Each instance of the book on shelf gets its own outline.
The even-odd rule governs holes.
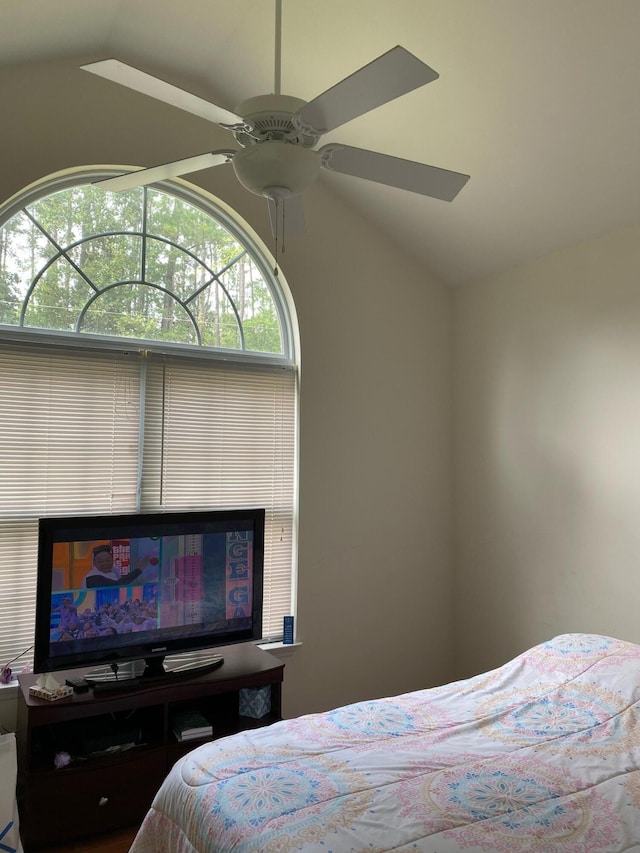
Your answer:
[[[194,740],[204,739],[212,737],[213,734],[211,726],[208,731],[191,731],[186,733],[182,733],[174,730],[174,734],[179,742],[184,742]]]
[[[213,728],[210,722],[203,714],[196,710],[191,709],[179,710],[172,715],[172,725],[175,736],[180,741],[211,737],[213,734]]]

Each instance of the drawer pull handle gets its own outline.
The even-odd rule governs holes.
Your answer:
[[[99,802],[99,806],[101,807],[107,805],[108,801],[108,797],[104,797],[104,796],[100,798]]]

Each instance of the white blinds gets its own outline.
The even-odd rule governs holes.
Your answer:
[[[145,446],[143,468],[142,506],[143,510],[220,507],[264,507],[266,511],[265,549],[265,570],[268,574],[264,595],[263,636],[282,636],[282,617],[291,612],[294,505],[296,383],[294,370],[278,367],[222,364],[182,359],[157,360],[151,357],[146,374]]]
[[[267,510],[264,637],[282,635],[282,616],[291,612],[295,458],[296,376],[294,370],[260,365],[233,366],[200,359],[158,359],[131,354],[0,345],[0,666],[33,643],[38,517],[136,511],[139,474],[142,511],[244,506],[263,506]]]
[[[127,394],[136,393],[139,374],[137,360],[121,355],[104,356],[24,347],[0,347],[0,664],[4,664],[33,644],[37,547],[37,520],[40,516],[122,512],[135,510],[138,432],[136,419],[127,410]]]

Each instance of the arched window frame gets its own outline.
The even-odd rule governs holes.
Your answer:
[[[282,343],[281,354],[265,353],[253,350],[206,347],[206,351],[199,354],[214,358],[217,354],[227,359],[232,352],[239,361],[247,358],[265,362],[295,366],[298,362],[298,350],[297,337],[292,319],[295,314],[292,298],[281,273],[274,275],[274,263],[270,258],[266,249],[245,223],[241,226],[235,213],[228,206],[205,191],[179,179],[175,179],[152,185],[156,188],[200,209],[217,221],[243,246],[260,272],[273,300],[280,328]],[[36,182],[20,192],[0,206],[0,227],[30,204],[56,192],[100,181],[121,173],[125,169],[101,168],[93,166],[66,170]],[[129,346],[135,343],[145,346],[156,346],[165,348],[185,350],[187,344],[173,344],[169,341],[157,341],[127,337],[119,339],[112,336],[104,336],[105,343],[114,346],[118,340]],[[21,338],[17,330],[28,329],[30,333],[65,337],[69,334],[58,330],[41,330],[34,327],[25,327],[23,321],[24,309],[19,326],[0,324],[0,330]],[[100,340],[102,336],[91,334],[93,340]]]
[[[135,394],[148,395],[152,409],[165,393],[172,371],[183,383],[185,365],[197,365],[200,372],[208,373],[207,364],[223,383],[235,375],[241,377],[242,397],[247,398],[261,383],[261,374],[269,387],[267,394],[279,396],[284,375],[288,386],[282,447],[277,450],[272,465],[292,468],[289,517],[284,521],[276,506],[272,513],[271,547],[274,558],[288,560],[289,569],[278,568],[273,579],[273,611],[265,636],[266,641],[278,641],[282,631],[282,614],[294,613],[297,510],[297,339],[294,307],[285,282],[274,275],[271,258],[256,236],[239,223],[230,209],[207,193],[181,180],[160,183],[154,187],[199,208],[218,221],[249,254],[269,288],[280,326],[282,349],[280,354],[151,340],[0,324],[0,400],[2,396],[2,371],[11,372],[13,365],[29,362],[31,354],[44,353],[51,362],[50,378],[69,368],[70,360],[83,353],[83,366],[110,353],[114,356],[114,370],[121,383],[119,359],[129,362],[122,375],[130,368],[132,354],[139,359],[139,386]],[[25,534],[30,543],[22,548],[22,559],[33,569],[24,571],[18,579],[12,574],[10,584],[0,583],[0,602],[5,630],[0,626],[0,661],[24,652],[29,638],[30,600],[34,600],[37,517],[49,514],[88,514],[123,511],[116,501],[111,508],[90,504],[88,509],[79,506],[69,507],[44,500],[32,517],[17,517],[12,507],[5,524],[3,549],[2,515],[0,511],[0,580],[15,563],[8,540],[12,536]],[[57,174],[30,186],[0,207],[0,227],[25,207],[47,195],[108,177],[116,173],[114,169],[87,167]],[[155,510],[164,508],[145,506],[145,486],[138,477],[134,509]],[[177,441],[190,441],[178,413],[173,411]],[[146,456],[153,455],[154,439],[138,452],[139,474]],[[113,454],[123,439],[114,433],[110,438]],[[2,587],[11,591],[2,602]],[[274,421],[283,416],[274,408]],[[279,493],[274,499],[274,506],[282,499]],[[175,490],[180,503],[180,484]],[[141,430],[146,416],[140,414]],[[233,406],[243,406],[242,402],[233,401]],[[10,403],[10,389],[4,399]],[[28,663],[28,653],[20,659]],[[188,508],[203,508],[199,503]],[[124,488],[119,480],[116,489]],[[291,524],[285,533],[284,524]],[[177,508],[175,503],[165,508]]]

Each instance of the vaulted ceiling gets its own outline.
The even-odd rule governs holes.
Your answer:
[[[563,247],[640,223],[640,1],[628,0],[283,0],[282,39],[282,92],[308,100],[399,43],[440,73],[439,79],[349,123],[323,138],[323,142],[338,141],[470,174],[472,178],[453,202],[447,203],[354,178],[324,173],[321,178],[331,191],[382,228],[444,282],[455,284],[473,281]],[[232,110],[244,99],[274,90],[274,0],[0,0],[0,66],[79,55],[121,59],[174,83],[191,81],[198,95]],[[185,138],[183,157],[198,154]]]

